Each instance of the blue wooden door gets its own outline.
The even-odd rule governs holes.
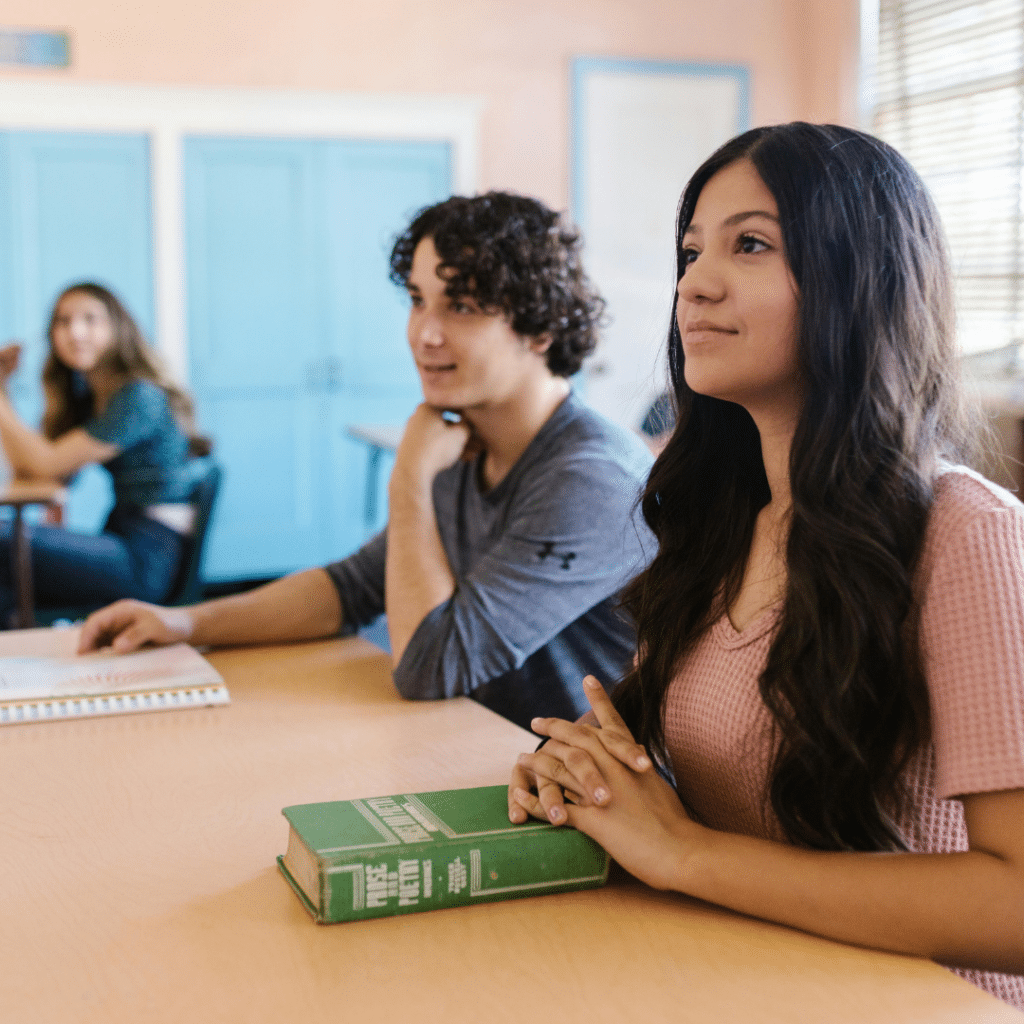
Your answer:
[[[47,316],[56,296],[70,283],[88,279],[108,285],[123,299],[147,337],[152,340],[154,323],[149,144],[145,135],[0,131],[0,343],[15,338],[25,343],[22,368],[12,383],[11,395],[20,413],[29,423],[39,424],[43,407],[40,372],[48,350],[46,338]],[[106,472],[92,466],[79,474],[71,491],[66,521],[70,527],[91,532],[99,529],[113,500]]]
[[[209,579],[227,579],[271,575],[321,563],[348,553],[364,538],[362,509],[365,451],[343,437],[347,423],[402,420],[419,398],[415,370],[404,343],[405,301],[388,281],[387,257],[394,236],[417,208],[446,195],[451,187],[448,145],[315,140],[189,138],[185,146],[187,272],[192,381],[204,426],[213,434],[226,475],[206,565]]]
[[[324,396],[310,385],[323,350],[322,310],[315,278],[319,262],[317,216],[320,199],[313,147],[304,141],[188,139],[185,148],[187,269],[191,379],[204,426],[215,439],[215,454],[226,470],[206,562],[208,578],[272,575],[315,560],[324,545],[327,525],[317,512],[324,504],[322,419]]]
[[[340,362],[339,387],[332,405],[328,435],[331,445],[330,473],[334,510],[330,557],[339,557],[356,548],[365,539],[364,500],[368,449],[345,433],[348,423],[403,423],[421,398],[418,375],[405,338],[409,299],[389,281],[389,257],[395,238],[418,209],[449,195],[451,187],[450,150],[446,143],[334,142],[327,147],[327,235],[333,264],[329,286],[329,327],[332,349]],[[383,492],[376,504],[378,529],[386,522],[386,501]],[[392,460],[388,457],[380,468],[378,483],[384,488]]]

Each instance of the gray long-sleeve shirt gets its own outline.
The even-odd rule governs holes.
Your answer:
[[[457,586],[452,597],[428,613],[415,632],[394,672],[395,685],[407,699],[432,699],[466,694],[526,728],[534,715],[575,719],[589,709],[581,681],[590,672],[610,687],[631,660],[636,642],[633,627],[617,607],[618,592],[653,556],[656,546],[637,509],[637,497],[652,460],[646,446],[632,433],[609,422],[571,394],[552,415],[505,478],[489,492],[480,489],[480,462],[459,463],[436,476],[432,492],[441,540]],[[349,557],[326,567],[339,592],[345,625],[367,625],[384,612],[386,530]]]

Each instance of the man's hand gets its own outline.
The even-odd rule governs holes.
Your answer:
[[[166,608],[131,600],[122,600],[95,612],[86,619],[80,635],[78,653],[83,654],[109,645],[118,654],[131,652],[147,644],[166,645],[189,640],[195,626],[187,608]]]
[[[429,486],[437,474],[453,465],[463,456],[471,436],[470,428],[465,422],[451,423],[444,419],[440,411],[424,403],[418,406],[407,422],[397,453],[391,481],[399,485],[419,487]]]

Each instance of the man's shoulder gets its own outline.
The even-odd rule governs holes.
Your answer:
[[[525,514],[559,522],[567,529],[578,530],[582,524],[580,517],[603,522],[609,529],[615,521],[629,521],[650,470],[652,457],[645,444],[634,434],[576,400],[573,407],[564,411],[564,416],[531,452],[527,464],[522,466],[510,502]]]
[[[654,458],[641,438],[634,432],[612,421],[586,404],[574,393],[566,401],[566,406],[544,438],[545,442],[537,453],[530,470],[546,475],[567,470],[586,473],[588,468],[598,473],[615,471],[640,480],[645,480]]]

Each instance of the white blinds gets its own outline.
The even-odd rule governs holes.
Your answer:
[[[1024,248],[1022,234],[1022,147],[1024,140],[1024,0],[880,0],[874,88],[874,132],[900,150],[923,176],[937,202],[950,242],[957,285],[960,339],[964,352],[973,352],[1024,341]]]

